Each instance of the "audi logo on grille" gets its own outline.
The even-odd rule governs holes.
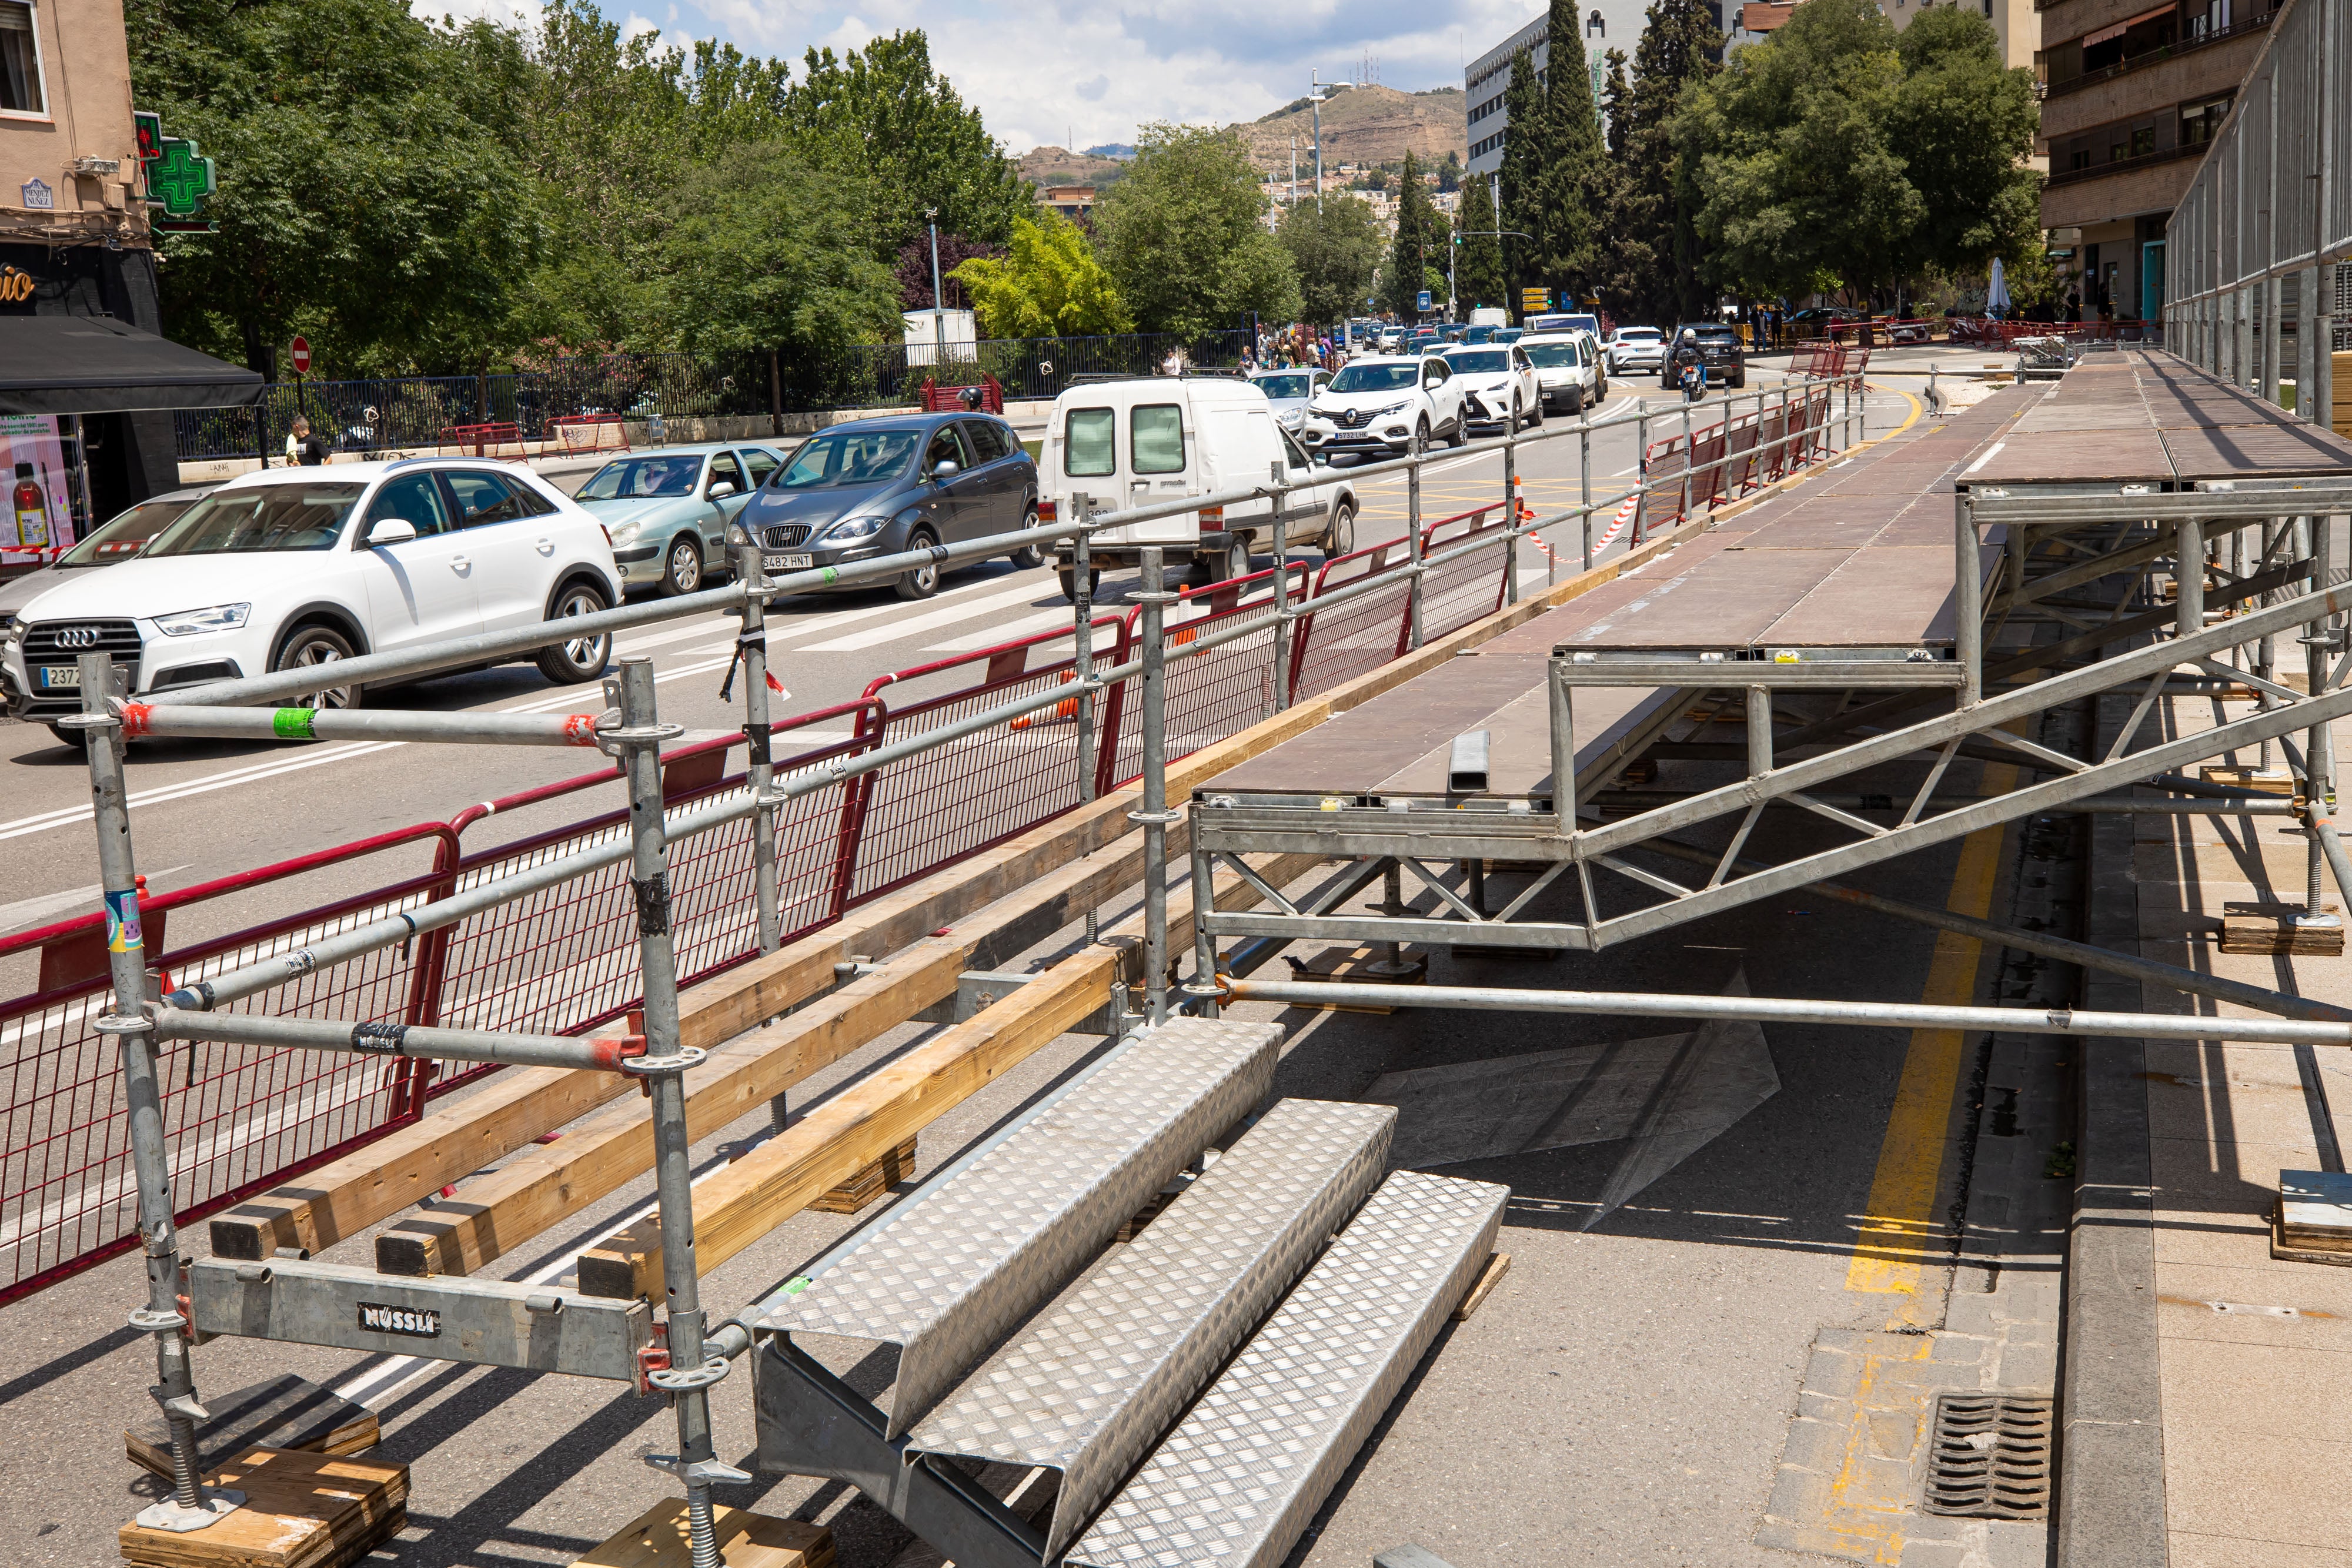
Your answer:
[[[66,649],[87,649],[96,647],[100,642],[102,633],[100,628],[85,626],[61,628],[56,634],[58,645]]]

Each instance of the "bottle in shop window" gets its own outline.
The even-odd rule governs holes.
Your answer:
[[[20,462],[16,466],[16,482],[12,499],[16,543],[21,548],[46,548],[48,540],[48,507],[45,487],[34,481],[32,464]]]

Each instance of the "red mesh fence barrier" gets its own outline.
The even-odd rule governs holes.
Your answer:
[[[1408,640],[1409,580],[1400,570],[1410,555],[1404,540],[1399,539],[1364,548],[1325,562],[1318,571],[1293,649],[1292,700],[1300,700],[1328,691],[1401,655]],[[1325,610],[1315,606],[1325,595],[1391,573],[1394,582]]]
[[[1423,577],[1422,625],[1423,641],[1445,635],[1499,610],[1505,599],[1506,539],[1509,528],[1508,507],[1481,508],[1425,526],[1423,550],[1424,559],[1466,546],[1474,546],[1471,555],[1429,567]]]

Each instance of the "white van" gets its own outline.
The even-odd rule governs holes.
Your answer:
[[[1474,326],[1488,326],[1505,329],[1510,325],[1508,310],[1498,307],[1478,307],[1471,311],[1468,324]]]
[[[1265,392],[1248,381],[1225,375],[1102,379],[1071,386],[1056,398],[1039,462],[1041,519],[1074,515],[1074,497],[1084,495],[1095,514],[1270,483],[1276,464],[1290,485],[1285,516],[1288,541],[1317,544],[1328,558],[1352,550],[1358,502],[1351,485],[1328,468],[1313,464],[1298,443],[1277,424]],[[1160,545],[1169,563],[1189,562],[1194,582],[1216,581],[1247,573],[1251,551],[1273,549],[1272,504],[1268,497],[1102,531],[1088,545],[1096,581],[1102,567],[1138,565],[1143,545]],[[1057,568],[1066,594],[1075,598],[1073,550],[1066,544],[1057,549]]]

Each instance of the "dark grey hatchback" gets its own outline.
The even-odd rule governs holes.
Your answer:
[[[844,565],[934,545],[952,545],[1035,526],[1038,480],[1034,463],[1009,424],[981,414],[924,414],[871,419],[832,427],[807,440],[754,494],[740,517],[761,547],[769,575]],[[928,562],[892,580],[901,599],[927,599],[940,588],[940,568]],[[1032,545],[1006,552],[1018,566],[1041,566],[1044,555]]]

